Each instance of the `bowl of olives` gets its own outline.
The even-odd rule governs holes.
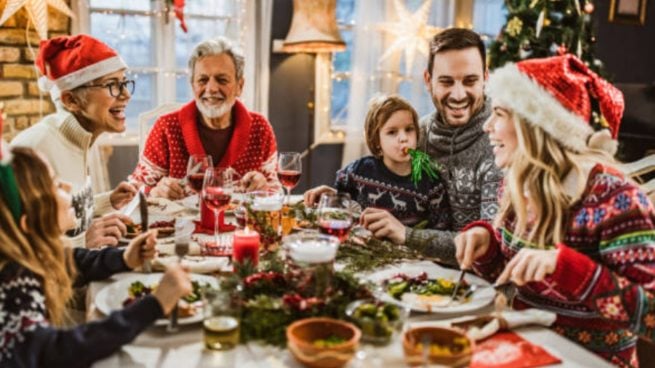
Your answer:
[[[356,300],[349,304],[346,309],[346,314],[350,321],[359,327],[362,332],[362,341],[377,345],[385,345],[389,343],[397,333],[402,331],[403,325],[409,315],[410,310],[401,306],[372,299]]]

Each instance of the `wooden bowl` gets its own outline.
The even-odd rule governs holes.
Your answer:
[[[287,327],[286,334],[288,342],[288,348],[296,359],[305,366],[312,368],[334,368],[343,367],[353,357],[357,350],[361,334],[360,330],[352,324],[335,319],[318,317],[303,319],[295,322]],[[316,341],[323,340],[332,338],[337,337],[344,341],[331,346],[317,346]]]
[[[411,366],[425,365],[425,360],[423,344],[426,342],[430,344],[430,349],[426,354],[430,364],[434,364],[443,365],[451,367],[465,367],[470,363],[473,353],[474,345],[474,341],[464,333],[460,331],[448,328],[436,327],[416,327],[408,330],[404,333],[402,340],[406,363]]]

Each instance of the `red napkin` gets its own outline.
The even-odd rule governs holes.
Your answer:
[[[475,348],[471,363],[469,368],[485,368],[489,367],[500,368],[517,368],[538,367],[551,364],[560,363],[561,360],[553,356],[542,348],[529,342],[515,333],[509,331],[495,334],[479,343]]]
[[[234,225],[225,223],[224,218],[224,211],[220,211],[218,220],[219,224],[219,232],[230,232],[235,230],[237,228]],[[214,234],[214,228],[208,228],[202,225],[202,221],[194,221],[195,227],[194,233],[198,233],[212,235]]]

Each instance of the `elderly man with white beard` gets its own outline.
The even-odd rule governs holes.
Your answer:
[[[220,37],[202,42],[194,48],[188,63],[191,74],[191,84],[195,99],[174,112],[161,116],[156,122],[147,139],[145,147],[135,170],[130,176],[129,181],[143,183],[151,196],[179,199],[185,196],[185,190],[180,184],[180,179],[186,177],[187,163],[190,155],[210,155],[216,168],[232,167],[240,176],[242,184],[248,191],[273,187],[279,188],[276,172],[277,147],[273,129],[265,117],[250,111],[238,100],[244,85],[244,56],[228,39]]]

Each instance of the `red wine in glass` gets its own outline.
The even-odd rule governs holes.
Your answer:
[[[224,192],[222,188],[218,187],[205,187],[203,191],[203,199],[208,207],[214,211],[218,211],[228,205],[230,201],[231,197],[230,193]]]
[[[349,231],[352,224],[352,220],[345,220],[332,219],[328,220],[319,220],[319,229],[321,233],[329,235],[338,237],[340,241],[344,241],[347,237]]]
[[[204,173],[197,173],[190,175],[188,178],[188,182],[192,190],[198,193],[202,190],[204,175]]]
[[[294,170],[279,170],[277,173],[280,181],[283,186],[289,190],[293,189],[297,184],[299,180],[301,175],[300,171]]]

